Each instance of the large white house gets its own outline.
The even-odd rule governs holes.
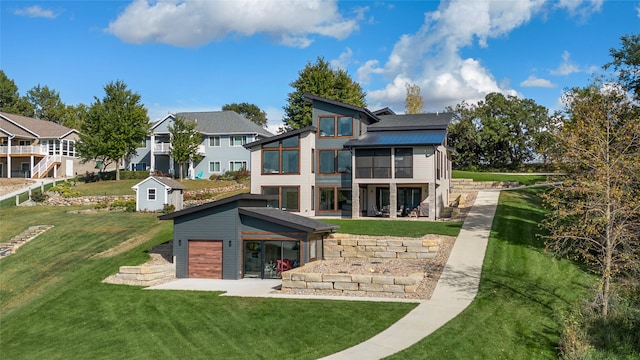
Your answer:
[[[451,113],[397,115],[387,108],[373,112],[367,109],[312,95],[305,95],[305,99],[312,104],[313,123],[308,127],[252,142],[244,146],[251,151],[251,194],[276,195],[278,200],[272,200],[270,206],[308,216],[331,216],[353,218],[372,216],[387,216],[391,218],[402,216],[421,216],[435,219],[440,216],[440,211],[448,205],[451,173],[450,150],[446,142],[448,125],[452,117]]]

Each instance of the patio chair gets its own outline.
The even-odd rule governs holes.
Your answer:
[[[284,271],[290,270],[292,269],[292,265],[291,262],[286,259],[285,260],[281,260],[277,259],[276,262],[277,272],[278,276],[281,276],[281,273]]]
[[[203,171],[200,171],[199,173],[195,175],[195,179],[202,179],[203,175]]]

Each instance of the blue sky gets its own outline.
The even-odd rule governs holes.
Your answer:
[[[321,56],[335,67],[344,69],[366,90],[368,107],[373,110],[387,106],[399,113],[404,112],[405,83],[419,84],[427,112],[435,112],[463,101],[474,102],[495,91],[531,99],[552,110],[561,108],[559,100],[564,89],[586,85],[610,58],[608,49],[620,47],[620,36],[640,32],[640,1],[522,0],[441,2],[435,1],[211,0],[55,1],[2,0],[0,4],[0,64],[7,76],[15,81],[21,95],[38,84],[55,89],[66,104],[90,103],[104,96],[103,85],[119,79],[140,95],[152,121],[158,120],[170,112],[219,110],[224,104],[238,102],[254,103],[267,112],[271,130],[280,125],[290,84],[306,64]]]

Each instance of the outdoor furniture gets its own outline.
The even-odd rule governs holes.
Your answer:
[[[293,261],[289,259],[285,259],[281,260],[276,260],[277,273],[279,277],[283,271],[291,270],[293,267]]]

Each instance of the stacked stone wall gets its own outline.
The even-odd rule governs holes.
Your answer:
[[[417,273],[406,276],[399,276],[368,274],[358,274],[304,273],[302,268],[297,268],[292,270],[282,273],[282,288],[284,291],[298,289],[316,290],[328,295],[367,296],[376,295],[381,296],[408,293],[414,293],[424,277],[424,274]]]
[[[172,262],[167,264],[155,265],[125,266],[121,266],[118,273],[104,280],[105,282],[122,284],[146,286],[150,286],[170,280],[175,279],[175,266]]]
[[[330,234],[324,241],[324,258],[328,260],[341,259],[360,259],[364,258],[373,259],[417,259],[432,258],[436,256],[439,250],[441,241],[439,236],[435,235],[427,235],[421,238],[396,237],[388,236],[374,236],[342,234]]]

